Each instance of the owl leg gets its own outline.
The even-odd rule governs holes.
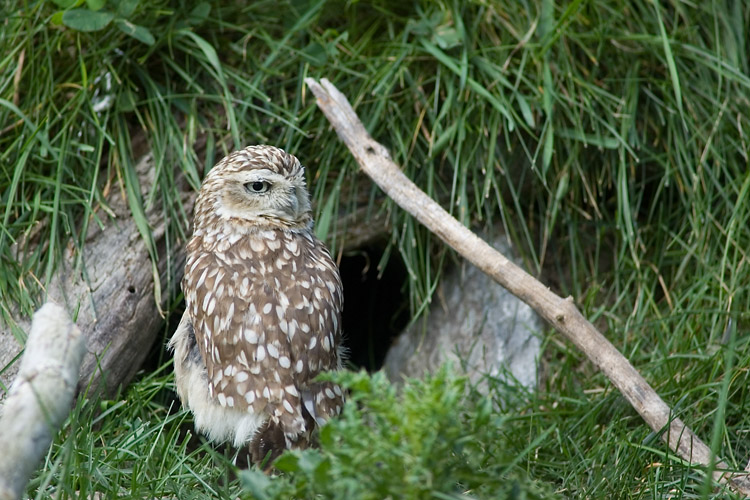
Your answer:
[[[268,472],[274,460],[280,456],[287,447],[287,441],[280,423],[276,422],[273,418],[269,418],[261,428],[259,429],[250,443],[251,461],[261,467]]]

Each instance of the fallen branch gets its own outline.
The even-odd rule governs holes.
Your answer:
[[[307,77],[305,81],[317,99],[317,104],[367,175],[390,197],[456,251],[531,307],[574,344],[604,373],[655,432],[660,433],[672,451],[690,463],[702,465],[713,470],[714,479],[731,487],[744,495],[750,495],[750,477],[744,473],[730,473],[725,463],[713,457],[710,450],[673,412],[629,362],[577,309],[571,297],[564,299],[551,292],[547,287],[507,259],[455,219],[407,178],[392,160],[386,148],[371,138],[344,95],[325,78],[320,83]]]
[[[79,330],[71,321],[63,308],[52,303],[47,303],[35,313],[18,374],[9,390],[8,397],[0,408],[0,494],[0,500],[20,499],[28,479],[49,447],[53,437],[69,413],[78,380],[78,375],[85,349],[83,339]]]

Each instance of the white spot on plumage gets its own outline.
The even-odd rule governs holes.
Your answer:
[[[208,269],[204,269],[204,270],[195,286],[195,288],[200,288],[203,284],[205,281],[208,271]],[[195,264],[199,263],[198,262],[197,260]]]
[[[207,310],[208,306],[209,303],[212,297],[212,295],[210,291],[206,293],[206,294],[203,301],[202,308],[205,312]]]
[[[256,331],[248,328],[244,330],[244,336],[247,342],[251,343],[252,344],[257,344],[258,342],[258,335]]]
[[[253,251],[259,253],[265,251],[265,245],[262,239],[255,237],[254,238],[250,238],[250,246]]]
[[[266,242],[266,243],[269,248],[270,249],[274,251],[279,249],[281,247],[281,243],[278,241],[274,240],[270,240]]]
[[[278,358],[279,356],[279,352],[277,347],[273,344],[269,344],[265,347],[269,355],[273,358]]]
[[[287,242],[286,247],[292,254],[296,256],[297,255],[299,250],[297,241],[291,238],[289,242]]]
[[[238,356],[238,360],[239,364],[245,368],[249,368],[249,363],[247,357],[247,356],[244,350],[241,350]],[[244,380],[240,380],[241,383]]]
[[[292,406],[287,399],[283,400],[283,405],[287,412],[288,411],[290,413],[294,413],[294,410]]]
[[[284,388],[287,393],[295,397],[299,397],[299,393],[294,385],[289,385]]]

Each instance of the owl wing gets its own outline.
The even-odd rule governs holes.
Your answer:
[[[340,369],[341,361],[343,290],[338,270],[324,245],[311,235],[307,235],[301,255],[293,257],[291,272],[295,277],[296,286],[287,291],[292,305],[286,333],[296,357],[295,381],[300,389],[305,410],[320,424],[332,415],[338,414],[343,406],[343,394],[339,386],[330,382],[311,382],[320,372]]]
[[[297,434],[306,430],[304,410],[317,420],[338,412],[343,401],[340,389],[329,383],[308,383],[321,370],[336,369],[339,363],[337,349],[340,338],[341,285],[335,266],[318,240],[278,232],[274,239],[254,243],[251,254],[240,245],[220,254],[210,253],[202,254],[186,266],[185,285],[187,307],[194,325],[198,345],[206,366],[210,393],[222,406],[273,416],[287,434]]]

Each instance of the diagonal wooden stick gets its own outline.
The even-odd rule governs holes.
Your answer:
[[[604,373],[655,432],[660,433],[672,451],[687,461],[713,469],[713,478],[746,495],[750,495],[750,476],[745,473],[732,474],[725,463],[712,456],[710,449],[678,418],[674,416],[670,408],[630,363],[576,308],[571,297],[563,299],[495,250],[454,218],[410,181],[392,160],[386,148],[371,138],[344,95],[325,78],[319,83],[310,77],[305,82],[317,99],[317,104],[367,175],[393,200],[464,257],[530,306],[557,330],[577,346]]]

